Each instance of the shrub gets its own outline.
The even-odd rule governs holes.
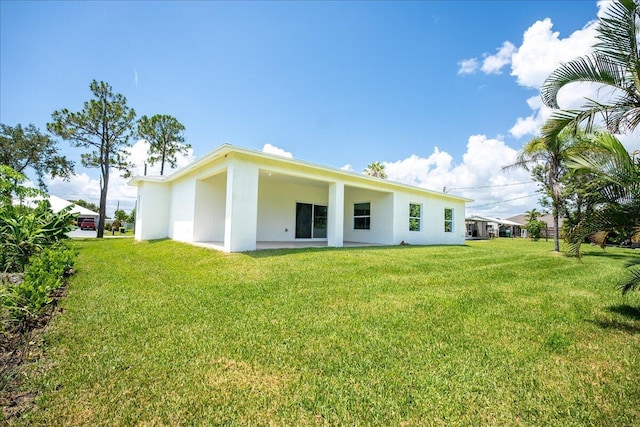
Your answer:
[[[542,232],[542,231],[546,225],[546,223],[542,221],[538,220],[530,220],[527,225],[526,227],[528,231],[529,236],[532,240],[536,241],[540,239]]]
[[[5,165],[0,165],[0,242],[0,271],[7,272],[22,272],[32,256],[38,253],[48,246],[67,238],[67,233],[72,230],[72,225],[76,218],[70,211],[70,207],[55,214],[52,210],[48,200],[41,200],[34,210],[20,205],[14,207],[13,199],[23,200],[28,197],[47,197],[44,192],[21,185],[27,177]]]
[[[37,319],[42,313],[45,307],[52,301],[51,292],[61,286],[61,279],[47,273],[36,277],[26,278],[21,284],[8,286],[4,301],[4,305],[8,311],[11,318],[20,322],[27,322]]]
[[[53,246],[46,248],[36,256],[32,256],[24,278],[33,278],[46,272],[60,278],[64,277],[73,267],[75,262],[76,252],[65,244],[61,242]]]
[[[26,270],[23,281],[19,284],[7,285],[3,297],[3,304],[10,318],[23,323],[37,319],[42,313],[45,308],[52,300],[52,293],[63,285],[63,277],[73,268],[76,252],[61,243],[50,247],[46,248],[36,255],[31,257],[29,265]]]
[[[35,210],[25,211],[4,206],[0,210],[0,238],[3,242],[0,252],[0,268],[4,271],[20,272],[24,270],[30,258],[47,247],[55,244],[67,238],[67,233],[72,230],[72,225],[75,215],[71,213],[69,207],[56,214],[51,211],[48,201],[42,201]]]

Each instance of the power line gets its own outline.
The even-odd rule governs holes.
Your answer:
[[[457,190],[478,189],[491,188],[502,187],[519,185],[530,184],[536,182],[534,181],[529,181],[527,182],[522,182],[505,184],[501,184],[485,186],[465,187],[454,187],[450,188],[446,187],[447,191],[452,190]]]
[[[466,206],[466,208],[477,208],[489,206],[506,202],[522,199],[531,197],[540,195],[536,193],[537,194],[532,194],[525,196],[518,197],[510,199],[502,200],[485,204],[480,205],[476,205]]]

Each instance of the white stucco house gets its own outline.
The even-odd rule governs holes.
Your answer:
[[[523,224],[511,220],[477,215],[473,215],[466,218],[467,239],[487,239],[495,237],[514,237],[519,235]]]
[[[403,242],[410,244],[465,244],[465,204],[469,199],[270,154],[225,144],[187,166],[163,177],[137,176],[129,184],[137,187],[137,201],[135,239],[139,241],[166,238],[213,247],[228,252],[252,251],[265,246],[264,242],[341,247],[348,243],[394,245]]]

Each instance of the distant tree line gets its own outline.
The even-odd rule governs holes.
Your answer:
[[[150,117],[142,116],[137,122],[135,110],[128,106],[126,98],[121,94],[114,93],[112,87],[107,82],[93,80],[89,86],[93,97],[85,102],[82,109],[74,112],[66,108],[52,112],[52,121],[46,125],[49,134],[43,133],[32,124],[11,126],[0,123],[0,163],[22,173],[29,169],[36,174],[38,187],[46,191],[45,175],[62,178],[68,181],[75,173],[75,164],[59,153],[58,143],[52,136],[57,136],[69,142],[74,146],[88,150],[80,156],[83,167],[100,169],[100,199],[98,205],[79,200],[73,202],[99,213],[97,236],[103,238],[109,180],[113,170],[125,177],[131,176],[131,169],[134,165],[130,163],[127,148],[131,147],[131,139],[136,136],[147,141],[150,145],[147,161],[152,165],[159,163],[161,176],[165,169],[165,164],[175,168],[177,154],[185,154],[192,145],[185,143],[185,127],[171,115],[158,114]]]

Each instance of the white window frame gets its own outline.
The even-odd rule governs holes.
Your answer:
[[[452,208],[444,208],[444,232],[447,233],[452,233],[454,230],[454,209]],[[447,211],[451,211],[451,219],[447,219]],[[446,226],[448,225],[449,227]]]
[[[358,231],[365,230],[367,231],[371,229],[371,202],[369,201],[364,201],[362,202],[358,202],[354,203],[353,214],[353,229]],[[356,205],[361,205],[363,204],[368,204],[369,206],[369,210],[368,208],[369,214],[367,215],[356,215]],[[366,228],[356,228],[356,219],[367,219],[368,217],[368,227]],[[367,222],[366,220],[365,223]]]
[[[420,232],[422,229],[421,225],[422,221],[422,219],[423,205],[419,203],[409,203],[409,231],[414,232]],[[419,209],[418,215],[417,217],[411,216],[412,212],[412,207],[416,205]],[[412,229],[412,220],[417,220],[417,229],[413,230]]]

